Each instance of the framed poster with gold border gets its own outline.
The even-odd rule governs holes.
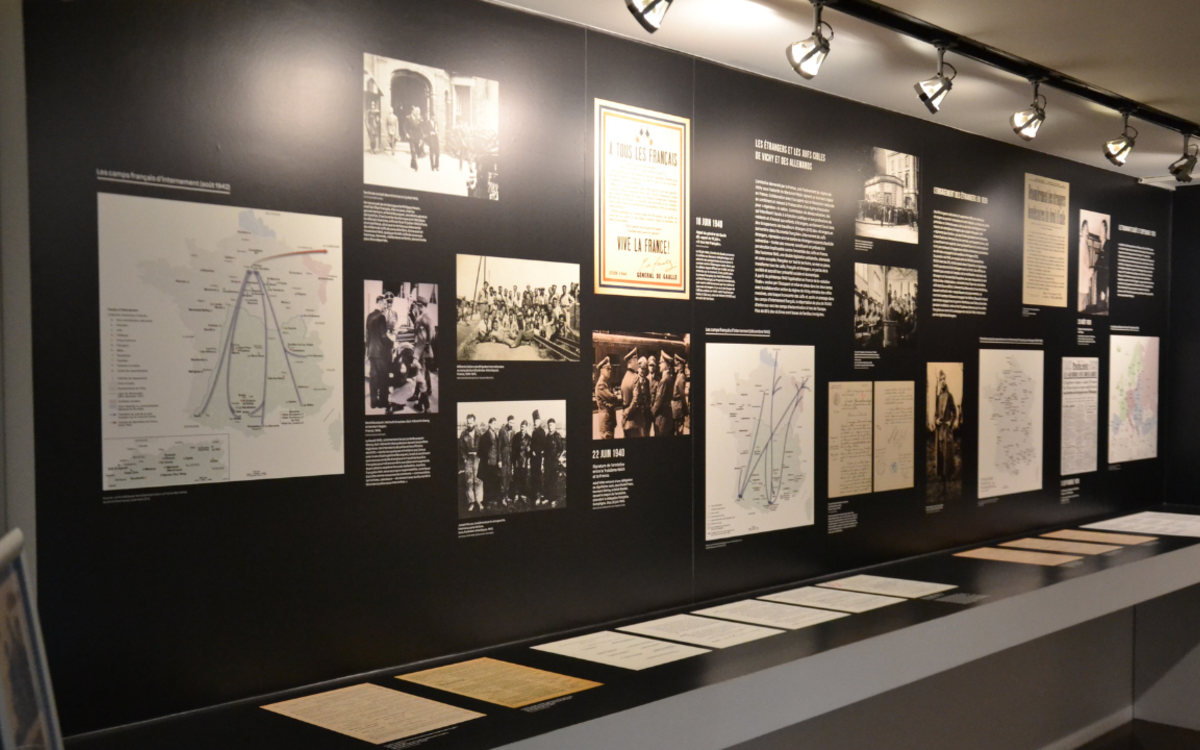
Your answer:
[[[690,195],[690,119],[595,99],[595,274],[594,289],[596,293],[689,300],[691,288],[689,237]]]

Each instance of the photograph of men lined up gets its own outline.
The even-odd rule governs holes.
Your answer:
[[[567,437],[565,401],[498,401],[494,402],[467,402],[458,404],[458,518],[463,519],[566,508]]]
[[[647,437],[671,437],[690,435],[690,334],[597,332],[593,332],[593,439],[600,440]]]
[[[472,255],[457,255],[457,361],[555,361],[578,362],[580,358],[579,264]]]

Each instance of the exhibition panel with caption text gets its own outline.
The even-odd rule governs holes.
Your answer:
[[[470,718],[455,734],[484,733],[493,713],[557,700],[565,712],[605,694],[611,667],[681,669],[760,639],[814,638],[858,617],[899,617],[901,597],[958,596],[957,581],[799,589],[804,580],[971,544],[973,558],[1071,563],[1057,552],[1103,553],[1086,534],[998,547],[989,542],[1161,503],[1160,415],[1172,408],[1159,371],[1167,369],[1171,196],[1130,178],[650,46],[476,0],[271,3],[236,9],[187,1],[162,8],[115,0],[109,3],[26,4],[40,609],[64,730],[75,734],[339,678],[554,636],[526,662],[480,662],[383,685],[265,711],[383,742]],[[502,667],[513,697],[461,705]],[[323,712],[349,698],[363,698],[356,723],[329,721]],[[394,703],[416,716],[396,727],[370,723]]]

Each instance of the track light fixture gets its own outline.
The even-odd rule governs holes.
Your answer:
[[[822,21],[821,17],[823,2],[819,0],[814,0],[813,4],[815,9],[815,25],[813,35],[807,39],[794,43],[787,48],[786,53],[788,61],[799,75],[806,79],[812,79],[817,75],[822,64],[830,50],[830,43],[834,35],[834,30],[829,24]],[[828,30],[828,37],[824,32],[823,27]]]
[[[1134,147],[1138,132],[1135,128],[1131,128],[1128,123],[1130,112],[1123,112],[1124,131],[1121,136],[1106,143],[1104,149],[1104,155],[1110,162],[1119,167],[1123,166]]]
[[[641,26],[652,34],[659,29],[666,14],[674,0],[626,0],[627,7]]]
[[[1024,140],[1031,141],[1035,138],[1042,124],[1046,118],[1045,108],[1047,103],[1045,97],[1039,94],[1041,80],[1033,80],[1033,100],[1029,108],[1014,113],[1010,119],[1010,123],[1015,133]]]
[[[938,46],[938,71],[934,77],[917,83],[914,87],[920,99],[932,114],[936,114],[939,110],[943,100],[952,87],[952,80],[956,77],[957,72],[954,66],[944,62],[945,47]],[[945,72],[946,67],[950,69],[951,75],[947,76]]]
[[[1200,154],[1200,144],[1190,145],[1191,134],[1185,134],[1183,156],[1170,165],[1169,172],[1179,183],[1190,183],[1192,179],[1192,174]]]

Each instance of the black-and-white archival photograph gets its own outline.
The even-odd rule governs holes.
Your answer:
[[[525,401],[466,402],[458,404],[458,518],[465,519],[566,507],[567,438],[566,429],[566,401]]]
[[[690,381],[690,334],[597,332],[592,335],[594,351],[592,387],[593,411],[593,440],[651,437],[668,437],[689,435],[691,422]]]
[[[927,431],[926,460],[926,488],[927,504],[935,505],[958,500],[962,495],[962,477],[963,371],[963,363],[927,363],[926,427]]]
[[[580,361],[579,265],[575,264],[487,256],[457,255],[457,360],[462,361]]]
[[[365,53],[363,100],[364,134],[364,180],[367,184],[494,200],[499,200],[499,85],[497,81]]]
[[[1079,229],[1078,312],[1095,316],[1109,315],[1109,268],[1112,255],[1110,215],[1080,209]]]
[[[881,148],[871,148],[864,157],[860,172],[864,178],[863,197],[858,203],[856,234],[861,237],[916,244],[919,239],[919,159],[915,156]]]
[[[437,284],[364,280],[365,350],[365,414],[369,416],[437,413],[439,400],[438,372],[435,353],[437,340],[438,302]]]
[[[917,270],[861,263],[855,263],[855,314],[854,321],[856,346],[861,349],[877,350],[882,348],[911,347],[916,345],[918,329],[917,322]]]

